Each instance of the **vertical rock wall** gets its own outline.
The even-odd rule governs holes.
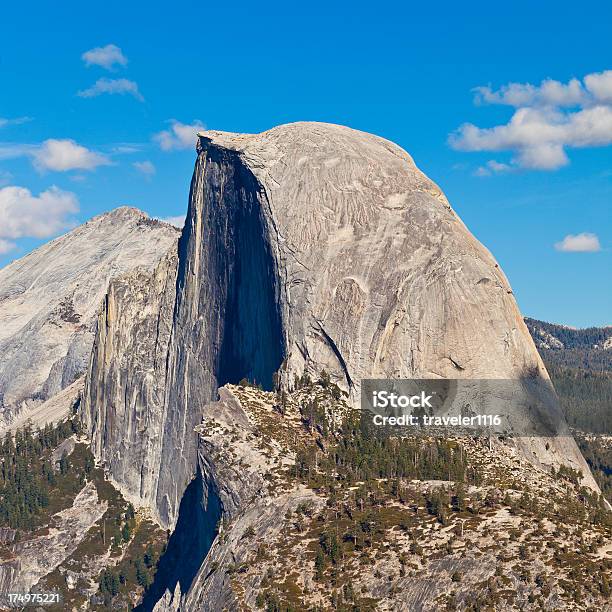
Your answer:
[[[97,329],[82,402],[81,417],[86,428],[91,434],[92,451],[98,460],[102,461],[115,482],[127,498],[139,505],[144,503],[154,507],[157,485],[165,415],[165,391],[168,349],[170,341],[175,295],[177,256],[172,250],[162,260],[157,268],[151,273],[141,270],[114,279],[111,283],[97,322]]]
[[[340,126],[298,122],[255,135],[207,132],[200,135],[187,219],[173,267],[171,255],[148,280],[144,277],[112,285],[99,322],[83,407],[84,419],[92,434],[96,456],[105,461],[114,480],[130,495],[153,508],[162,524],[174,527],[182,494],[196,472],[196,428],[205,405],[216,399],[219,385],[246,377],[270,387],[272,374],[282,365],[284,384],[306,370],[315,375],[325,367],[358,403],[362,378],[444,378],[529,380],[530,385],[545,392],[551,383],[523,321],[507,280],[490,253],[469,233],[438,187],[417,168],[408,153],[384,139]],[[558,440],[528,439],[521,448],[532,461],[550,465],[564,463],[583,470],[595,488],[583,458],[569,434]],[[507,411],[515,420],[551,417],[563,421],[555,400],[526,415],[509,402]]]
[[[176,254],[171,252],[152,274],[127,275],[112,282],[98,322],[95,345],[87,379],[82,412],[84,422],[92,436],[92,447],[124,494],[137,503],[151,506],[163,526],[174,526],[183,492],[195,473],[197,438],[193,428],[200,423],[203,406],[216,399],[218,386],[247,377],[269,388],[283,358],[283,335],[279,299],[278,275],[268,222],[260,203],[260,186],[235,153],[212,146],[200,148],[192,182],[188,217]]]
[[[200,148],[192,183],[188,218],[179,245],[179,260],[173,328],[169,351],[165,404],[166,415],[156,504],[164,521],[170,524],[176,520],[175,512],[185,486],[195,471],[197,442],[194,427],[199,424],[204,404],[216,399],[219,385],[245,378],[256,380],[269,387],[272,375],[279,367],[283,358],[281,314],[277,307],[278,299],[277,273],[267,220],[260,205],[258,183],[234,152],[212,146]]]

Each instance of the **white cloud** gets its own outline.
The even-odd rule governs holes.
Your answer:
[[[508,151],[513,153],[512,167],[517,167],[544,170],[554,170],[570,163],[565,149],[606,146],[612,144],[612,70],[585,76],[583,82],[573,79],[566,84],[548,79],[538,85],[511,83],[494,92],[490,87],[477,87],[476,101],[480,103],[503,104],[513,106],[516,110],[508,123],[488,128],[481,128],[469,123],[464,124],[448,138],[450,145],[457,150],[468,151]],[[481,174],[487,172],[485,167]]]
[[[82,58],[86,65],[87,66],[96,65],[111,71],[115,65],[125,66],[128,62],[127,58],[124,55],[119,47],[113,44],[108,44],[108,45],[91,49],[82,54]]]
[[[475,87],[475,102],[479,104],[501,104],[515,107],[532,106],[536,105],[541,106],[570,107],[579,105],[585,102],[587,94],[581,82],[576,79],[572,79],[566,84],[550,79],[546,79],[538,87],[528,83],[511,83],[503,86],[495,92],[488,86]]]
[[[493,174],[497,174],[513,170],[511,166],[507,164],[498,162],[495,160],[488,160],[484,166],[478,167],[474,173],[475,176],[489,176]]]
[[[5,254],[16,248],[16,244],[12,242],[2,239],[0,239],[0,254]]]
[[[562,241],[555,243],[555,249],[564,252],[596,252],[601,251],[601,246],[598,238],[596,234],[584,232],[576,235],[568,234]]]
[[[136,169],[146,176],[150,176],[155,175],[156,169],[153,163],[148,160],[140,162],[134,162],[133,165]]]
[[[31,193],[28,189],[16,186],[0,188],[0,253],[5,253],[16,246],[13,240],[26,237],[43,238],[51,236],[74,226],[74,221],[71,216],[79,211],[79,205],[75,194],[61,190],[54,186],[36,196]]]
[[[188,149],[195,146],[197,132],[205,129],[204,123],[196,119],[192,124],[188,125],[172,119],[170,129],[162,131],[154,135],[153,139],[157,142],[162,150],[167,151],[184,149]]]
[[[526,147],[520,150],[516,159],[520,167],[541,170],[554,170],[569,164],[569,160],[562,145],[553,143],[543,143],[537,145]]]
[[[12,118],[12,119],[0,117],[0,129],[10,125],[19,125],[30,121],[33,119],[30,117],[24,116],[22,117]]]
[[[129,154],[136,153],[142,151],[143,145],[136,143],[119,143],[114,145],[112,149],[112,153],[125,154]]]
[[[585,77],[584,80],[586,87],[595,100],[601,103],[608,104],[612,104],[612,70],[608,70],[603,72],[590,74]]]
[[[38,145],[11,143],[0,145],[0,160],[16,158],[26,156],[31,158],[34,165],[39,171],[66,171],[78,169],[83,170],[92,170],[99,166],[112,164],[111,160],[106,156],[80,145],[71,139],[49,139]]]
[[[182,229],[185,223],[186,218],[185,215],[180,215],[178,216],[172,216],[161,218],[159,220],[179,228]]]
[[[78,144],[72,139],[50,139],[45,141],[32,152],[35,167],[40,170],[67,171],[76,169],[87,170],[92,170],[99,166],[108,165],[112,163],[109,158],[99,153],[90,150],[85,147]]]
[[[0,147],[0,160],[12,159],[28,155],[32,156],[37,149],[36,145],[13,143],[3,143]]]
[[[95,97],[105,94],[113,95],[118,94],[123,95],[128,94],[142,102],[145,100],[139,91],[137,83],[133,81],[124,78],[118,79],[109,79],[104,77],[97,80],[94,85],[87,89],[77,92],[78,97],[88,98]]]

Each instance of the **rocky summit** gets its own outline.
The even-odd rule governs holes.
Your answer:
[[[177,241],[178,231],[170,225],[152,219],[137,209],[124,207],[99,216],[0,270],[0,430],[21,425],[29,419],[40,425],[64,417],[78,395],[88,363],[94,338],[96,316],[111,278],[136,268],[152,269],[163,254]]]
[[[208,131],[199,133],[186,223],[177,243],[177,231],[127,208],[99,217],[0,272],[0,350],[9,357],[0,366],[0,395],[7,421],[40,411],[55,398],[79,399],[72,452],[84,470],[72,508],[95,497],[97,511],[81,523],[103,533],[79,548],[66,547],[45,578],[39,567],[28,570],[41,585],[60,589],[74,610],[139,604],[141,610],[415,610],[476,609],[493,600],[500,609],[576,609],[573,605],[598,606],[607,596],[609,517],[596,482],[565,424],[549,378],[502,271],[490,253],[469,233],[439,188],[418,169],[408,153],[387,140],[338,125],[297,122],[254,135]],[[561,425],[556,437],[529,436],[367,438],[358,424],[363,379],[522,380],[529,393],[524,402],[504,402],[504,419],[538,426],[551,420]],[[112,507],[118,532],[102,564],[88,549],[107,546],[105,517]],[[23,543],[15,547],[7,580],[13,580]],[[485,386],[474,385],[473,402],[485,397]],[[590,587],[579,586],[579,576],[593,576]],[[172,535],[159,547],[161,528]],[[80,380],[73,398],[66,390]],[[141,560],[138,550],[153,542]],[[149,541],[138,535],[143,524]]]
[[[83,420],[92,437],[94,455],[108,466],[113,478],[129,497],[151,506],[164,526],[174,526],[182,493],[193,476],[196,463],[195,427],[200,423],[203,407],[216,399],[219,386],[246,378],[270,388],[276,371],[285,387],[304,372],[329,371],[334,381],[357,403],[361,378],[439,378],[516,379],[530,375],[544,388],[548,383],[546,371],[516,305],[510,286],[491,254],[469,233],[438,187],[421,172],[407,153],[389,141],[341,126],[297,122],[256,135],[200,132],[187,219],[176,257],[137,282],[112,284],[99,325],[83,401]],[[589,473],[571,437],[561,437],[552,442],[536,438],[525,443],[529,457],[550,464],[566,462]]]

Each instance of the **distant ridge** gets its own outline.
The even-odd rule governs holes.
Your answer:
[[[612,326],[577,329],[562,325],[537,320],[526,317],[524,320],[538,350],[546,363],[561,366],[574,367],[597,371],[612,371]]]
[[[561,407],[570,426],[580,431],[609,435],[612,429],[612,327],[594,327],[583,329],[574,329],[561,325],[525,318],[525,322],[533,338],[537,348],[546,366],[560,400]],[[604,482],[599,482],[600,486],[604,487]]]
[[[48,421],[56,421],[65,416],[79,393],[83,374],[88,363],[94,336],[95,320],[111,279],[138,268],[151,270],[178,239],[179,231],[168,223],[153,219],[136,208],[124,206],[97,216],[0,269],[0,424],[0,433],[8,426],[13,428],[22,425],[30,418],[38,427]]]

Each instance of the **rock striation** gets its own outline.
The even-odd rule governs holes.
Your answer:
[[[361,378],[417,378],[530,379],[530,386],[550,396],[549,378],[517,307],[509,283],[490,253],[467,230],[437,185],[425,176],[401,147],[381,138],[338,125],[298,122],[253,135],[209,131],[200,133],[187,217],[176,255],[164,259],[155,270],[113,281],[97,324],[96,338],[85,389],[82,418],[92,436],[94,454],[108,466],[111,477],[131,500],[150,506],[163,526],[174,527],[182,494],[196,472],[198,440],[195,432],[207,404],[216,400],[218,387],[247,377],[270,389],[275,371],[286,388],[298,374],[326,369],[357,404]],[[590,473],[571,436],[555,440],[525,439],[524,452],[532,461],[550,465],[565,463],[582,470],[593,487]],[[557,404],[549,402],[543,409],[561,419]],[[537,413],[513,415],[518,419],[540,418]]]
[[[51,572],[75,550],[86,534],[104,514],[107,508],[107,503],[100,500],[94,483],[89,481],[76,496],[72,506],[53,515],[49,528],[42,531],[41,535],[14,544],[4,551],[7,557],[0,560],[0,586],[4,592],[28,592],[43,577]]]
[[[179,232],[172,226],[149,218],[146,214],[133,208],[123,207],[94,218],[65,235],[52,241],[0,270],[0,424],[0,429],[23,424],[29,418],[40,424],[63,417],[78,395],[89,359],[94,338],[96,317],[111,278],[137,268],[152,269],[177,240]]]

